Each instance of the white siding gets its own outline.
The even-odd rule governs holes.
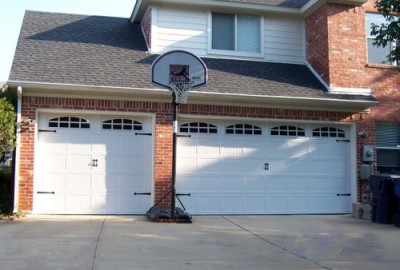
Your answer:
[[[179,49],[187,50],[199,56],[207,56],[211,35],[207,30],[212,28],[208,19],[209,12],[205,10],[192,11],[175,8],[164,8],[156,8],[156,20],[152,23],[157,27],[152,27],[155,30],[153,44],[152,53],[163,53],[167,51]],[[263,47],[264,59],[268,61],[290,63],[305,63],[304,26],[304,20],[300,18],[291,18],[269,14],[264,16],[264,30],[263,35],[264,43]],[[223,58],[228,56],[227,54],[221,55],[212,54],[212,57],[219,57]],[[232,52],[232,57],[239,56],[234,52]]]
[[[197,55],[206,55],[207,41],[207,12],[197,11],[178,10],[168,9],[159,9],[157,16],[158,20],[157,23],[158,27],[157,30],[157,47],[152,51],[158,53],[171,50],[180,49],[187,50]]]
[[[304,21],[301,19],[293,19],[281,17],[276,17],[266,16],[264,20],[264,48],[265,60],[270,61],[274,61],[294,63],[305,63],[304,29]]]

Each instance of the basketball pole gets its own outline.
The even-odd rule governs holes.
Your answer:
[[[177,107],[178,105],[176,101],[176,94],[174,91],[172,96],[173,114],[173,142],[172,149],[173,147],[172,156],[172,166],[171,187],[171,218],[174,219],[175,217],[175,203],[176,189],[175,185],[176,181],[176,165],[177,135],[177,131],[178,127],[177,122]]]

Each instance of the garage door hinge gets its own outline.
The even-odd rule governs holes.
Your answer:
[[[152,136],[152,133],[135,133],[135,135],[139,135]]]
[[[342,194],[337,194],[337,196],[351,196],[351,193],[344,193]]]
[[[50,130],[40,129],[37,131],[42,132],[51,132],[56,133],[56,130]]]
[[[191,137],[191,135],[186,135],[178,134],[177,137]]]
[[[55,194],[55,192],[53,191],[49,192],[51,191],[37,191],[37,194]]]
[[[336,140],[336,142],[350,142],[350,140]]]
[[[151,192],[145,192],[139,193],[141,192],[135,192],[134,195],[151,195]]]

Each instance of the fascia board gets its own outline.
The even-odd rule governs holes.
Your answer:
[[[243,3],[219,1],[207,0],[141,0],[137,0],[130,19],[131,22],[140,22],[149,4],[154,4],[161,5],[166,4],[187,5],[185,6],[211,7],[225,9],[257,11],[258,12],[275,12],[300,15],[307,16],[324,4],[327,3],[350,4],[351,5],[360,6],[368,2],[368,0],[311,0],[302,7],[300,8],[292,8],[250,3]]]
[[[197,104],[224,105],[229,106],[252,107],[275,108],[300,109],[311,110],[336,111],[352,112],[356,113],[361,112],[367,112],[369,108],[378,105],[377,101],[346,100],[340,99],[309,98],[301,97],[273,96],[263,96],[219,93],[199,92],[194,90],[189,93],[188,103]],[[22,86],[24,90],[24,95],[44,96],[58,96],[69,97],[72,95],[75,97],[79,96],[87,98],[102,99],[114,99],[126,98],[131,100],[169,102],[171,101],[171,92],[165,89],[155,88],[148,89],[142,88],[113,87],[64,84],[39,83],[35,82],[9,81],[7,86],[12,87]]]

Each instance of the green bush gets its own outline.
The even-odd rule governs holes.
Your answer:
[[[0,167],[0,217],[5,215],[9,215],[12,214],[13,210],[13,175],[11,167]]]

